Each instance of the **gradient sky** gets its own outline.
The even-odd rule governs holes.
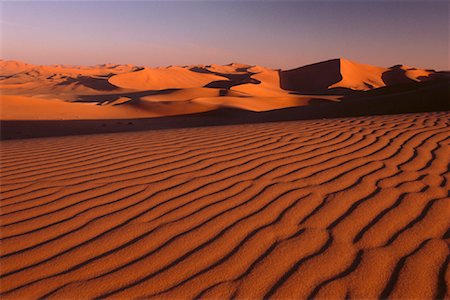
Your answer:
[[[139,65],[158,66],[239,62],[286,69],[338,57],[343,57],[363,63],[388,67],[397,64],[404,64],[421,68],[450,69],[449,44],[449,1],[353,1],[164,1],[154,2],[150,1],[50,2],[1,2],[1,58],[19,60],[36,64],[71,64],[90,65],[104,63],[129,63]]]

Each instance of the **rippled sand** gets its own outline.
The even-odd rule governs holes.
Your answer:
[[[7,141],[2,142],[1,241],[1,296],[7,298],[128,298],[132,297],[161,298],[320,298],[448,298],[449,212],[450,112],[414,114],[163,130]]]

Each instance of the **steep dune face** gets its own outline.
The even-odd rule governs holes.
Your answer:
[[[262,67],[256,66],[248,70],[251,72],[255,72],[251,76],[252,79],[256,80],[256,83],[248,83],[235,86],[231,88],[232,91],[236,91],[248,95],[252,96],[267,97],[284,97],[289,95],[289,92],[280,88],[279,82],[280,82],[278,71]]]
[[[355,62],[341,58],[318,63],[291,70],[280,72],[280,85],[283,89],[296,91],[306,93],[312,93],[329,92],[330,89],[340,88],[355,91],[366,91],[387,86],[416,82],[427,81],[433,72],[400,65],[389,68],[378,67]]]
[[[329,87],[343,79],[343,78],[340,72],[340,59],[334,59],[328,61],[317,63],[286,71],[281,71],[279,75],[280,81],[280,86],[282,89],[295,91],[308,93],[313,92],[322,92],[328,90]]]
[[[167,68],[163,68],[153,69],[147,68],[138,71],[116,75],[108,79],[110,83],[118,87],[139,90],[159,90],[173,88],[188,88],[201,87],[213,81],[220,80],[227,80],[227,78],[211,74],[204,74],[196,72],[193,72],[187,69],[179,67],[171,67]]]
[[[299,91],[300,92],[310,92],[314,93],[321,92],[325,92],[333,88],[342,88],[360,91],[364,91],[385,86],[382,76],[388,69],[358,63],[343,59],[335,59],[310,65],[291,70],[280,72],[280,84],[283,89]]]
[[[379,67],[363,64],[357,63],[344,59],[339,59],[340,73],[342,77],[340,81],[333,84],[327,88],[340,88],[338,87],[346,88],[354,90],[364,91],[385,86],[385,83],[382,78],[383,73],[387,71],[387,69]]]
[[[448,230],[449,226],[450,150],[449,113],[415,114],[183,129],[7,141],[2,144],[0,236],[1,257],[0,295],[5,299],[103,299],[109,297],[117,299],[145,298],[164,299],[270,299],[379,299],[448,299]]]

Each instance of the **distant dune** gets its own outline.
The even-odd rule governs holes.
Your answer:
[[[327,61],[318,63],[286,71],[280,72],[280,84],[283,89],[289,90],[293,90],[305,93],[328,93],[339,92],[338,88],[356,91],[366,91],[388,86],[397,85],[408,83],[423,82],[439,79],[449,79],[449,73],[423,70],[401,65],[394,66],[390,68],[385,68],[362,64],[350,61],[346,59],[334,59]]]
[[[448,299],[449,228],[450,152],[449,112],[442,112],[240,125],[6,141],[2,142],[0,295],[5,299],[129,299],[133,298],[170,299],[345,299]]]
[[[95,120],[159,118],[203,113],[226,109],[231,109],[252,112],[261,112],[302,107],[321,112],[356,111],[347,115],[369,115],[375,113],[393,113],[444,110],[448,109],[448,89],[450,81],[450,73],[422,70],[400,65],[389,68],[370,66],[343,59],[335,59],[285,71],[236,63],[223,66],[218,65],[176,66],[153,68],[140,66],[107,64],[89,67],[56,65],[52,66],[37,66],[15,61],[0,61],[1,121],[6,129],[9,125],[8,121]],[[405,93],[420,95],[420,99],[412,99],[410,105],[404,105]],[[372,106],[363,112],[361,101],[368,103]],[[33,127],[30,127],[28,135],[33,137]],[[299,113],[300,120],[309,114]],[[349,103],[353,103],[354,109],[348,110]],[[374,103],[379,103],[380,108],[373,108]],[[327,113],[320,117],[335,116]],[[390,106],[402,107],[394,110]],[[386,106],[387,97],[391,104]],[[381,107],[387,107],[383,112]]]
[[[0,61],[1,180],[0,185],[0,295],[2,299],[414,299],[449,299],[450,179],[450,72],[418,69],[402,65],[378,68],[340,58],[288,70],[279,70],[243,64],[154,67],[106,64],[94,66],[38,66],[15,61]]]
[[[179,67],[170,67],[168,68],[149,69],[147,68],[132,72],[115,75],[109,78],[108,82],[120,88],[140,90],[155,90],[187,88],[201,87],[215,80],[226,80],[226,78],[218,76],[212,74],[208,74],[193,72],[187,69]]]

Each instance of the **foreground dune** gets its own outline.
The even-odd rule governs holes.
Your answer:
[[[1,294],[3,298],[119,298],[140,297],[160,299],[169,298],[309,298],[410,298],[425,299],[449,297],[449,227],[450,151],[449,112],[429,113],[225,126],[8,141],[2,142],[1,239]]]

